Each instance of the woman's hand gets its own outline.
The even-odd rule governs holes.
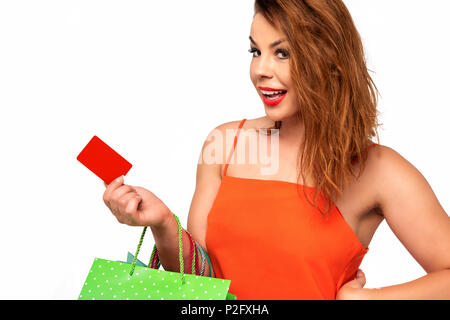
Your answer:
[[[134,187],[124,184],[124,180],[123,176],[121,176],[109,184],[104,183],[106,189],[103,195],[103,200],[108,207],[120,223],[135,226],[141,226],[160,227],[164,225],[171,213],[168,207],[158,198],[151,192],[143,188],[135,186]]]
[[[355,279],[349,281],[343,285],[341,287],[338,291],[336,295],[336,300],[367,300],[367,295],[365,294],[368,289],[363,288],[366,283],[366,279],[364,274],[361,269],[358,269]]]

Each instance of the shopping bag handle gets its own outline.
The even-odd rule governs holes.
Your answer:
[[[190,234],[186,230],[186,233],[189,239],[192,246],[192,251],[190,257],[191,264],[192,268],[192,274],[196,274],[201,271],[197,270],[198,265],[196,259],[196,245],[192,238]],[[161,265],[158,254],[156,244],[155,244],[153,248],[153,249],[148,266],[151,268],[159,269],[160,265]]]
[[[184,266],[182,248],[183,248],[182,243],[182,231],[181,224],[177,216],[173,213],[172,213],[177,222],[178,228],[179,251],[180,271],[183,285],[185,283],[184,274]],[[138,255],[146,232],[147,227],[148,226],[144,227],[138,244],[136,252],[133,259],[130,272],[131,277],[134,272]],[[151,259],[152,258],[156,248],[155,244],[154,248]],[[150,262],[148,266],[150,267]],[[195,261],[194,259],[194,263],[195,265]]]
[[[156,244],[154,244],[154,245],[148,266],[148,267],[152,268],[159,269],[160,265],[161,265],[158,254]],[[191,258],[192,274],[196,274],[197,269],[196,269],[198,266],[196,262],[196,255],[195,244],[190,234],[186,231],[187,234],[191,242],[192,248]],[[174,216],[177,221],[177,223],[181,230],[181,224],[180,226],[179,221],[176,216],[173,212],[171,212]],[[181,241],[179,247],[182,248],[182,243]],[[179,234],[182,232],[180,231],[179,230]]]

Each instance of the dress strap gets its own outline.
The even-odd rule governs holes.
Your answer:
[[[246,118],[242,119],[240,123],[236,134],[234,138],[234,144],[232,149],[229,155],[226,163],[222,174],[222,179],[226,174],[226,170],[227,172],[228,165],[233,153],[237,143],[237,141],[241,127],[242,127],[246,119],[244,119]]]
[[[359,161],[357,156],[355,156],[352,161],[351,163],[352,165]],[[368,146],[368,149],[372,147],[372,146],[379,145],[376,143],[372,143],[372,144]]]

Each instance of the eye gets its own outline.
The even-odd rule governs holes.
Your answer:
[[[289,53],[285,50],[283,49],[279,49],[275,52],[278,54],[279,53],[281,53],[285,56],[279,58],[283,59],[287,59],[289,57]]]
[[[257,48],[252,47],[247,51],[251,53],[258,52],[260,51],[256,49]],[[253,56],[254,57],[255,57],[254,53]]]
[[[279,49],[274,53],[278,54],[282,54],[283,55],[279,57],[282,59],[287,59],[289,57],[289,53],[285,50],[283,49]],[[247,51],[251,53],[258,52],[260,55],[260,51],[257,49],[253,47],[252,47]],[[253,56],[253,57],[257,57],[254,53]]]

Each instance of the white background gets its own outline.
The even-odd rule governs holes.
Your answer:
[[[152,191],[178,215],[184,228],[195,185],[196,166],[201,147],[208,133],[221,123],[264,116],[264,108],[249,78],[250,52],[248,39],[253,12],[253,1],[232,0],[160,1],[0,1],[0,163],[2,170],[0,178],[0,299],[76,299],[94,258],[99,257],[114,260],[125,260],[127,251],[134,252],[142,228],[119,224],[102,201],[103,182],[77,161],[76,157],[93,135],[97,135],[134,165],[124,183],[142,186]],[[411,162],[425,176],[446,211],[450,208],[448,193],[450,186],[448,139],[450,51],[448,36],[450,2],[445,0],[422,1],[402,0],[346,0],[347,5],[362,37],[371,74],[381,93],[379,108],[383,127],[380,131],[381,143],[394,149]],[[366,274],[368,287],[379,287],[410,281],[426,274],[383,221],[376,233],[361,267]],[[140,258],[147,263],[154,241],[148,232]]]

